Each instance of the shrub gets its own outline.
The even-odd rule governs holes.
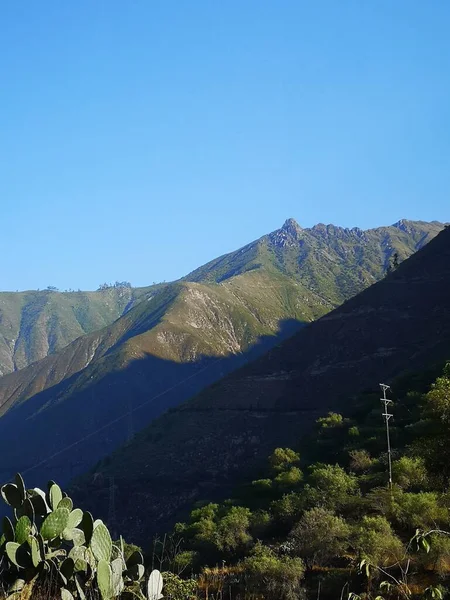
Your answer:
[[[197,582],[194,578],[187,579],[183,579],[171,572],[164,572],[162,574],[164,581],[164,598],[167,600],[190,600],[196,597]]]
[[[329,412],[327,416],[319,418],[316,422],[322,429],[337,428],[342,427],[344,423],[343,415],[333,412]]]
[[[285,557],[281,558],[271,549],[258,542],[253,549],[249,557],[240,563],[242,569],[247,582],[253,592],[258,592],[262,594],[264,598],[276,600],[297,600],[302,593],[301,582],[304,576],[304,564],[300,558]]]
[[[367,559],[370,563],[380,567],[395,563],[403,557],[404,553],[404,549],[400,540],[393,532],[391,526],[385,517],[377,515],[375,516],[364,516],[359,524],[355,526],[352,538],[352,544],[358,555],[359,559]]]
[[[292,450],[288,448],[276,448],[272,454],[269,459],[270,466],[275,473],[278,473],[287,469],[294,465],[300,461],[300,455]]]
[[[309,567],[326,565],[335,558],[341,556],[345,551],[348,545],[350,532],[350,528],[346,522],[340,517],[336,516],[333,512],[321,507],[315,507],[310,510],[305,512],[300,521],[293,529],[290,535],[290,538],[294,552],[304,559]]]

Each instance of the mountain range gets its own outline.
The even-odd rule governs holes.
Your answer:
[[[196,500],[223,499],[241,481],[257,472],[265,458],[276,447],[297,446],[301,435],[308,431],[317,418],[329,411],[351,409],[353,397],[366,390],[376,391],[380,382],[390,383],[393,378],[447,360],[450,356],[450,227],[382,280],[315,322],[311,323],[258,359],[227,376],[192,399],[166,413],[142,431],[132,440],[96,466],[92,473],[78,482],[76,493],[90,507],[108,516],[109,482],[114,481],[115,499],[120,528],[135,539],[145,542],[155,531],[163,531],[179,517],[183,517]]]
[[[152,420],[259,355],[385,276],[392,257],[397,253],[399,261],[406,259],[432,239],[444,228],[443,224],[406,221],[366,231],[321,225],[305,230],[290,218],[280,229],[236,251],[210,262],[177,282],[138,289],[120,288],[88,293],[28,292],[0,295],[1,367],[6,374],[0,378],[0,451],[3,458],[1,469],[3,479],[18,469],[31,472],[28,479],[52,476],[63,482],[85,471],[127,441]],[[253,403],[261,403],[267,389],[263,391],[248,390]],[[240,392],[232,393],[233,401],[238,401]]]

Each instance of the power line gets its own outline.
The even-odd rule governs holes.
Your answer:
[[[127,410],[127,412],[112,420],[102,426],[56,452],[22,472],[23,475],[45,464],[54,458],[75,447],[81,443],[103,431],[112,425],[119,422],[130,414],[135,412],[151,402],[163,396],[167,393],[175,389],[186,382],[200,374],[221,360],[220,357],[198,371],[178,382],[172,386],[145,401],[138,406]]]

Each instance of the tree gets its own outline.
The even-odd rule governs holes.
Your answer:
[[[349,474],[339,465],[320,465],[313,465],[310,477],[310,485],[307,490],[305,487],[307,505],[313,506],[322,506],[333,510],[341,507],[345,505],[349,498],[359,493],[358,481],[354,474]]]
[[[303,474],[301,470],[297,467],[293,466],[277,475],[274,481],[277,486],[282,489],[287,490],[292,490],[300,484],[303,478]]]
[[[400,263],[398,252],[395,252],[390,258],[388,263],[387,272],[388,274],[396,270],[398,267]]]
[[[438,494],[434,492],[426,492],[414,493],[408,492],[400,495],[397,499],[397,503],[399,507],[397,518],[400,524],[414,529],[419,528],[423,529],[432,527],[438,524],[443,524],[448,522],[448,510],[440,504]]]
[[[270,513],[264,510],[257,510],[251,514],[250,521],[250,530],[252,537],[259,538],[266,535],[267,531],[272,523],[272,519]]]
[[[344,422],[343,416],[340,414],[332,412],[329,412],[327,416],[319,418],[316,422],[322,429],[333,428],[338,428],[343,426]]]
[[[436,419],[447,425],[450,423],[450,363],[448,363],[444,369],[444,373],[443,376],[436,379],[435,383],[432,384],[431,389],[426,396],[427,407],[432,416]]]
[[[369,453],[363,449],[358,450],[353,450],[349,452],[350,462],[350,469],[353,471],[363,473],[367,472],[372,466],[374,462]]]
[[[271,503],[271,510],[277,520],[284,524],[290,525],[296,521],[304,509],[305,501],[304,493],[295,493],[293,492],[288,494],[283,495],[282,498]]]
[[[229,552],[233,552],[240,548],[247,546],[252,539],[249,533],[251,511],[247,508],[239,506],[232,506],[229,510],[226,515],[222,517],[218,523],[217,530],[217,539],[216,544],[219,549]]]
[[[296,464],[300,462],[300,455],[291,449],[287,448],[276,448],[270,457],[269,462],[270,466],[275,473],[278,473],[287,469]]]
[[[354,529],[352,537],[352,545],[358,554],[359,560],[366,559],[372,564],[381,567],[392,564],[400,560],[404,554],[404,550],[403,545],[398,537],[393,532],[391,526],[385,517],[379,515],[375,516],[364,516],[361,521]]]
[[[305,512],[300,521],[293,529],[290,535],[293,551],[305,560],[308,567],[319,566],[324,566],[343,554],[348,546],[350,533],[350,527],[342,518],[337,516],[331,511],[321,507],[315,507],[310,510]]]
[[[419,457],[414,457],[404,456],[393,462],[392,467],[394,481],[403,489],[417,488],[420,489],[427,485],[428,475],[423,458]]]
[[[301,595],[302,590],[301,585],[305,570],[304,565],[301,559],[293,557],[285,557],[281,558],[270,548],[258,542],[254,547],[248,557],[244,560],[239,565],[243,571],[248,586],[252,591],[260,593],[269,600],[297,600]]]

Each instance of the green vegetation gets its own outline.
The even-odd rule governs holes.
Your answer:
[[[108,326],[148,295],[152,288],[132,288],[121,285],[109,287],[103,291],[91,292],[74,291],[60,292],[53,288],[41,291],[7,292],[0,292],[0,376],[23,368],[65,347],[76,338]]]
[[[234,497],[222,503],[208,502],[193,509],[188,520],[175,526],[173,534],[184,560],[184,576],[197,577],[198,593],[241,593],[281,600],[302,597],[389,599],[440,597],[450,580],[450,550],[448,481],[450,458],[450,363],[434,381],[431,372],[397,381],[393,387],[396,392],[391,429],[393,456],[393,487],[387,486],[386,434],[378,394],[361,395],[346,416],[332,412],[318,419],[315,431],[301,440],[298,449],[278,448],[270,455],[266,470],[260,478],[239,487]]]
[[[157,570],[151,573],[145,595],[141,588],[145,570],[142,555],[138,549],[127,555],[123,541],[118,545],[113,544],[108,528],[101,520],[94,520],[91,514],[73,506],[72,501],[55,482],[49,482],[47,494],[37,488],[27,490],[21,476],[17,474],[14,482],[2,486],[1,495],[12,510],[12,521],[6,515],[3,519],[3,533],[0,539],[0,585],[8,592],[10,600],[39,596],[49,598],[60,596],[64,600],[86,600],[86,596],[95,598],[95,592],[99,590],[102,600],[110,600],[126,593],[143,600],[159,600],[163,581]]]

